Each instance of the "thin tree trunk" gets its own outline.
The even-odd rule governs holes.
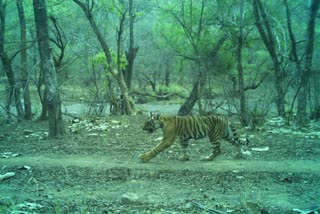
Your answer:
[[[55,68],[51,53],[51,49],[49,45],[49,40],[48,21],[46,4],[46,0],[33,0],[33,4],[35,20],[38,42],[39,49],[41,61],[41,69],[43,70],[45,77],[46,92],[47,92],[46,100],[48,105],[49,131],[49,137],[59,137],[65,135],[65,129],[61,109],[61,103]]]
[[[8,80],[9,86],[7,101],[6,108],[8,114],[10,114],[10,105],[13,98],[15,103],[18,117],[18,119],[22,119],[24,114],[24,113],[20,98],[20,88],[17,83],[15,77],[14,72],[12,68],[12,59],[9,58],[7,54],[4,46],[5,38],[5,34],[6,16],[5,12],[6,6],[6,2],[4,3],[0,0],[0,57],[2,62],[3,68],[6,74]]]
[[[47,92],[45,82],[45,78],[44,71],[41,67],[40,70],[38,80],[37,89],[41,104],[41,113],[39,118],[38,119],[38,120],[43,121],[48,119],[48,104],[46,100],[47,94]]]
[[[24,12],[23,4],[23,0],[17,0],[16,3],[18,11],[20,23],[20,27],[21,45],[21,78],[23,90],[24,104],[25,113],[24,117],[27,121],[32,119],[32,108],[29,89],[28,75],[27,68],[27,57],[26,36],[26,22]]]
[[[168,87],[169,87],[171,80],[171,70],[170,61],[167,61],[165,71],[165,86]]]
[[[250,124],[251,124],[250,119],[248,114],[246,97],[245,96],[244,75],[242,63],[242,51],[244,39],[243,30],[244,10],[244,0],[241,0],[240,3],[240,28],[238,37],[238,41],[236,53],[237,62],[238,78],[239,86],[240,106],[240,116],[242,125],[246,126]]]
[[[193,87],[191,92],[189,96],[184,103],[183,103],[178,112],[178,115],[183,116],[189,115],[195,104],[200,97],[201,91],[201,86],[203,85],[204,81],[202,81],[199,79],[203,77],[199,77],[193,84]]]
[[[138,47],[134,47],[134,25],[135,15],[133,9],[133,0],[129,0],[129,49],[127,55],[128,64],[126,70],[125,75],[125,79],[129,92],[131,88],[131,84],[133,73],[133,66],[135,58],[139,49]]]
[[[307,100],[310,84],[310,79],[312,67],[313,50],[315,33],[315,21],[317,13],[319,8],[320,0],[312,0],[310,10],[309,19],[307,27],[307,36],[305,54],[305,61],[303,70],[301,78],[301,87],[300,91],[298,95],[298,100],[297,119],[297,123],[301,126],[303,126],[308,123],[309,118],[307,114]]]
[[[43,71],[40,67],[40,71],[38,76],[37,73],[38,72],[32,72],[35,73],[34,79],[38,78],[38,83],[36,84],[39,97],[41,105],[41,110],[40,117],[37,119],[40,121],[44,121],[48,119],[48,108],[46,100],[46,89]],[[32,49],[32,67],[35,68],[39,66],[37,66],[38,62],[38,51],[36,46],[35,45]],[[35,41],[36,40],[36,36],[31,30],[30,35],[31,33],[31,39]]]
[[[274,57],[273,59],[273,63],[275,78],[275,87],[277,92],[276,99],[276,103],[278,114],[279,116],[283,116],[283,118],[286,114],[285,113],[285,95],[286,93],[284,89],[283,82],[284,84],[285,75],[281,67],[281,64],[279,60]]]
[[[319,70],[314,70],[313,75],[313,88],[314,104],[312,112],[312,118],[315,119],[320,119],[320,95],[319,90],[320,92],[320,70],[318,69]]]

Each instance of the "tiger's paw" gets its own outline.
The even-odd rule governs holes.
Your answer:
[[[141,154],[139,155],[139,159],[144,162],[147,162],[153,158],[154,156],[152,152],[147,152],[143,154]]]
[[[178,158],[178,160],[183,161],[189,161],[190,159],[188,155],[180,155]]]

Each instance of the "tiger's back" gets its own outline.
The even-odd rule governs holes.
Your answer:
[[[199,139],[205,137],[209,134],[215,130],[220,132],[224,130],[228,125],[228,121],[221,117],[213,116],[192,116],[182,117],[176,116],[175,119],[175,127],[177,135],[177,136],[181,137],[185,139]]]

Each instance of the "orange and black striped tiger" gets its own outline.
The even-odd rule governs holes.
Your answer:
[[[152,113],[150,113],[150,117],[144,124],[143,130],[147,131],[152,132],[159,128],[163,128],[163,138],[162,142],[155,147],[150,151],[140,155],[139,158],[143,161],[148,161],[156,156],[156,155],[172,145],[177,137],[179,138],[183,153],[179,159],[182,160],[189,160],[188,147],[188,139],[199,139],[208,136],[213,148],[212,153],[208,156],[201,160],[212,160],[220,154],[220,144],[219,140],[224,139],[235,145],[240,149],[240,145],[244,143],[239,140],[238,136],[230,122],[224,117],[219,115],[203,116],[164,116],[156,115],[156,116]],[[249,140],[246,140],[245,144],[247,144]]]

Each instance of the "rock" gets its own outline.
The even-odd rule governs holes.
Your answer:
[[[13,157],[17,157],[21,155],[22,154],[9,152],[3,152],[5,153],[1,153],[1,157],[7,159]]]
[[[121,202],[124,204],[141,204],[141,200],[140,202],[139,197],[137,194],[133,193],[124,193],[121,197]]]
[[[7,179],[14,176],[16,174],[13,172],[8,172],[4,174],[0,174],[0,181]]]
[[[121,122],[116,120],[111,120],[111,123],[115,124],[119,124],[120,126]]]
[[[251,148],[252,151],[256,151],[261,152],[270,150],[269,149],[269,147],[267,146],[263,146],[265,147],[255,147]]]
[[[26,129],[22,132],[26,135],[28,135],[33,134],[33,130]]]
[[[74,123],[79,123],[81,121],[77,118],[71,121]]]
[[[193,207],[192,203],[188,202],[189,203],[186,203],[185,207],[186,209],[190,209],[193,208]]]
[[[30,166],[24,165],[25,166],[21,166],[17,169],[22,170],[30,170],[32,168]]]

